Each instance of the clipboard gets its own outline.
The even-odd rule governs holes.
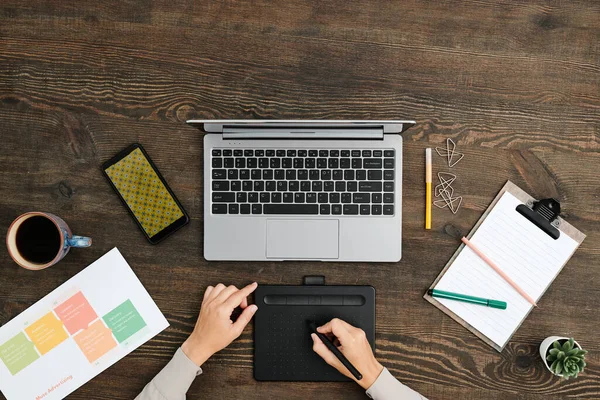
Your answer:
[[[567,235],[577,243],[577,248],[587,236],[559,216],[560,206],[556,200],[548,199],[537,201],[511,181],[507,181],[481,217],[466,237],[470,240],[478,230],[499,201],[507,191],[524,204],[518,206],[516,211],[552,238],[556,239],[561,235]],[[425,292],[424,299],[425,299],[496,350],[501,352],[512,336],[528,316],[532,309],[528,311],[513,331],[508,340],[501,347],[435,298]],[[442,271],[434,281],[429,289],[433,289],[446,273],[466,246],[461,243]],[[559,273],[566,263],[566,261],[558,270],[544,289],[539,297],[540,299]]]

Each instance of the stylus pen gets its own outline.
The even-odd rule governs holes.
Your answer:
[[[467,295],[434,289],[428,290],[428,294],[433,297],[441,298],[465,302],[468,303],[481,305],[499,309],[503,309],[503,310],[507,308],[507,303],[503,301],[483,298]]]
[[[310,321],[309,324],[310,328],[319,338],[325,345],[340,361],[350,372],[357,380],[362,380],[362,375],[350,362],[339,350],[329,338],[325,335],[317,331],[317,327],[313,321]]]
[[[426,170],[426,180],[425,178],[426,186],[426,198],[425,225],[425,229],[431,229],[431,223],[432,201],[432,188],[431,190],[432,182],[432,148],[425,148]]]

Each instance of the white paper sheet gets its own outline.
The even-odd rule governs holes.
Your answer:
[[[9,322],[0,328],[0,389],[8,400],[62,399],[141,345],[169,326],[167,321],[118,250],[114,248],[89,266]]]
[[[493,261],[537,302],[578,246],[575,240],[563,233],[556,241],[538,228],[515,210],[521,202],[510,193],[505,192],[472,237],[470,241]],[[451,265],[435,287],[437,289],[507,302],[507,309],[503,310],[445,299],[437,299],[441,303],[499,346],[503,347],[533,307],[499,275],[469,248],[465,247]]]

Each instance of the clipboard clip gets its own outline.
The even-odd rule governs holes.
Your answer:
[[[557,219],[560,213],[560,203],[556,200],[552,198],[550,198],[527,203],[527,205],[523,204],[517,206],[516,211],[518,212],[555,240],[560,237],[560,232],[558,228],[559,222]]]

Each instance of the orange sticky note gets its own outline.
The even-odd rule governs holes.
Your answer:
[[[24,329],[25,331],[40,353],[43,355],[48,352],[68,338],[68,334],[65,330],[61,321],[57,319],[55,315],[51,312],[50,312]]]
[[[81,291],[80,291],[58,306],[54,310],[55,312],[64,324],[69,333],[72,335],[81,330],[86,329],[91,322],[98,318],[96,313],[91,306]]]
[[[116,340],[112,337],[111,330],[105,326],[102,320],[98,320],[87,328],[75,336],[73,338],[90,363],[92,363],[112,349],[117,346]]]

